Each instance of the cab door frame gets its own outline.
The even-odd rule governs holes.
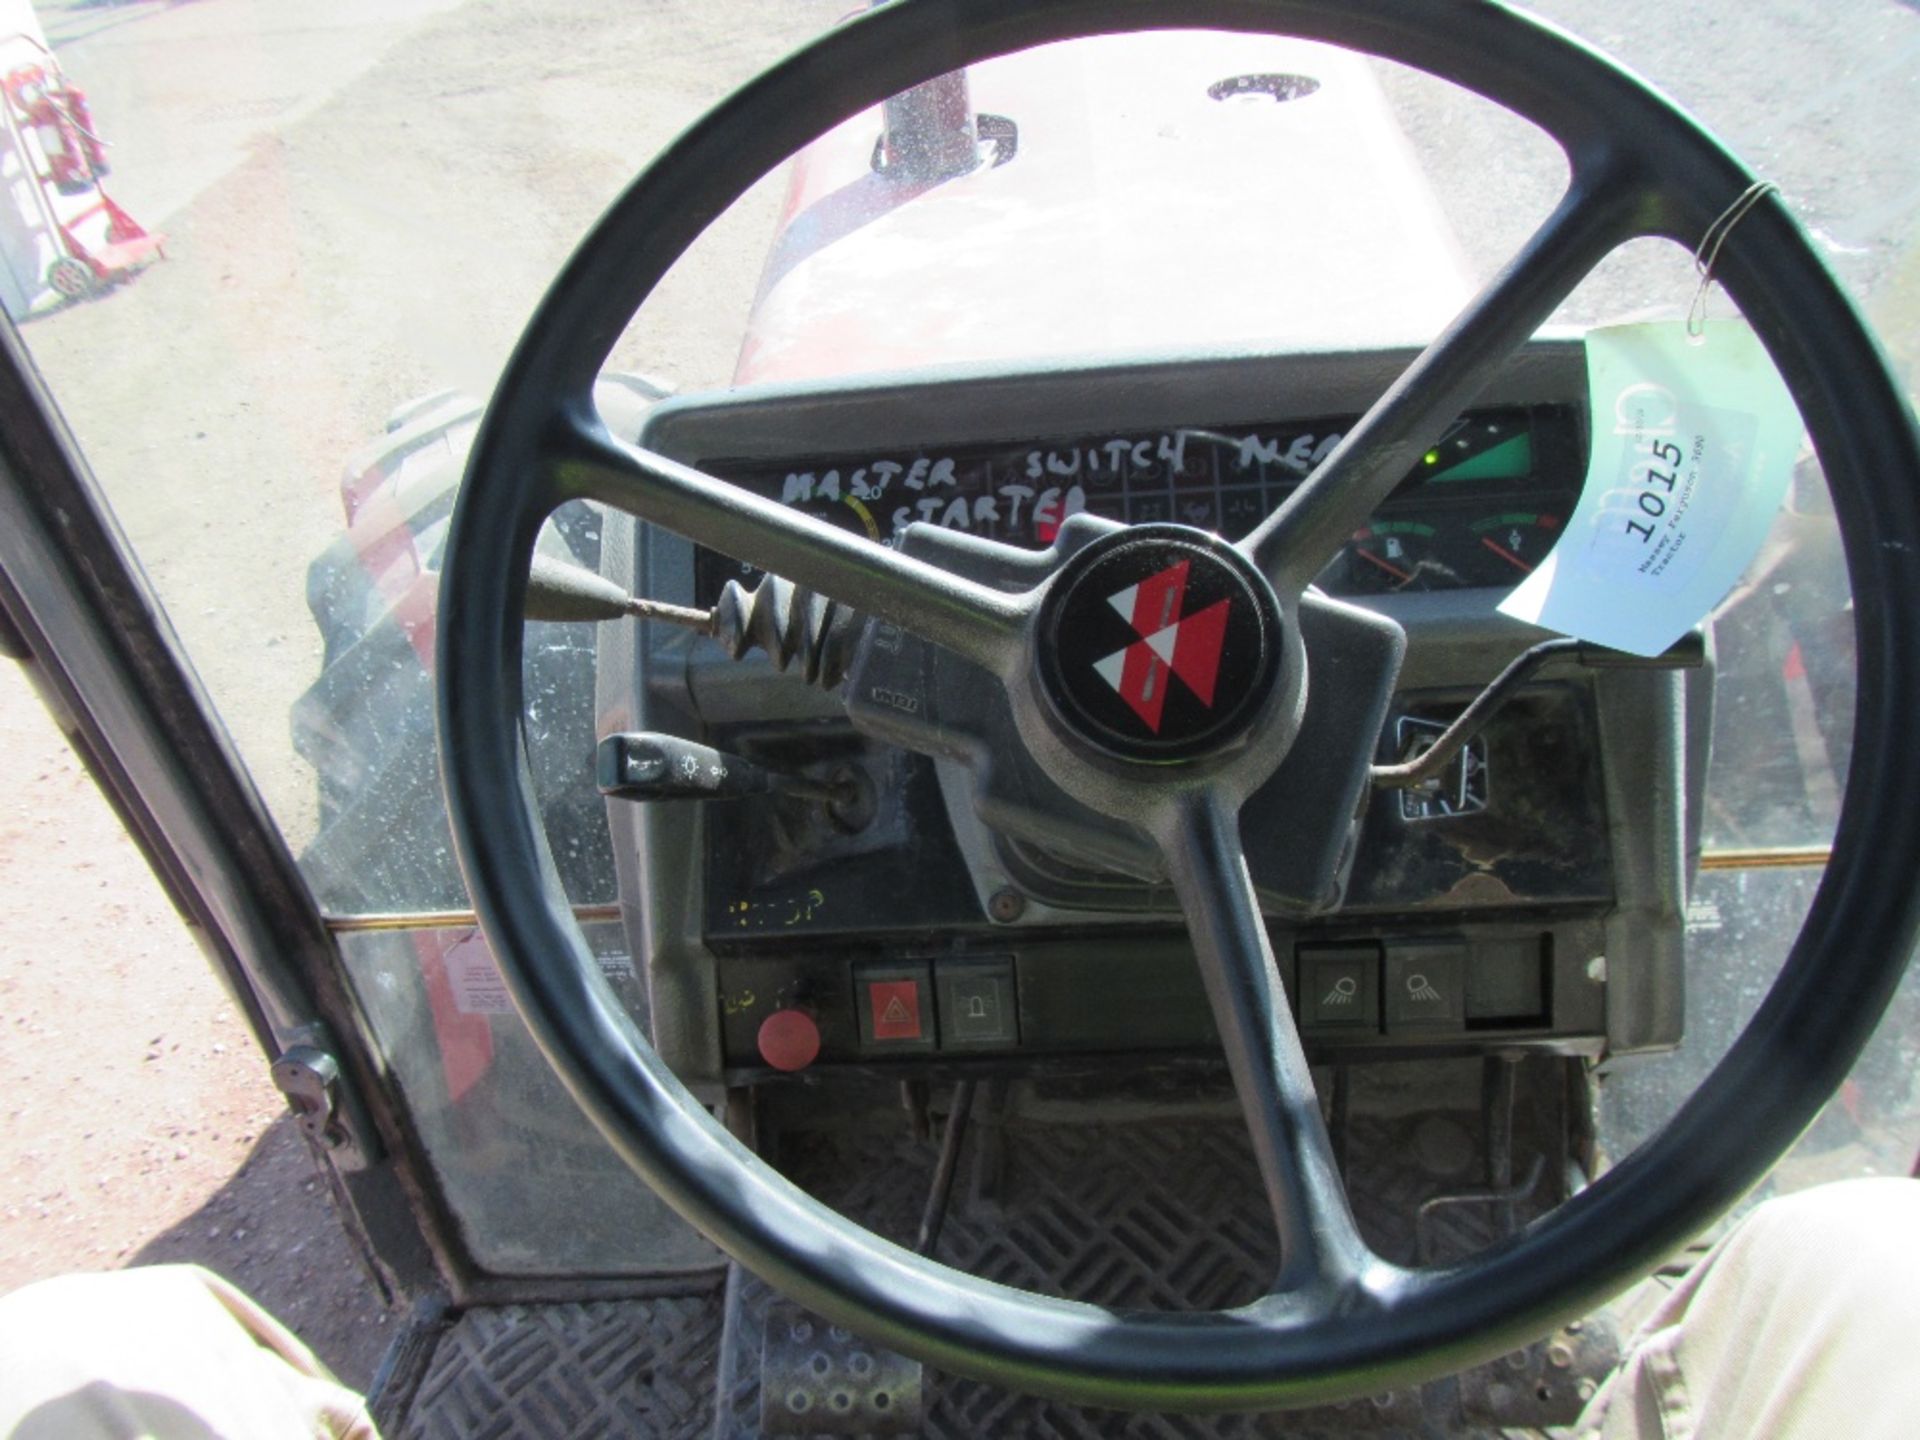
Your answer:
[[[302,1090],[281,1077],[337,1073],[325,1092],[330,1114],[304,1104],[303,1124],[356,1240],[384,1285],[406,1291],[468,1287],[474,1278],[449,1215],[429,1184],[409,1122],[384,1083],[342,976],[336,944],[287,847],[187,660],[184,650],[13,324],[0,317],[0,654],[22,662],[36,690],[148,862],[165,893],[225,984],[292,1100]]]

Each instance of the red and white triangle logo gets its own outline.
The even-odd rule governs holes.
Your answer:
[[[1109,597],[1109,602],[1142,638],[1094,663],[1094,667],[1155,735],[1160,732],[1169,674],[1177,676],[1209,709],[1214,701],[1230,602],[1224,598],[1188,617],[1182,614],[1190,562],[1183,561]]]

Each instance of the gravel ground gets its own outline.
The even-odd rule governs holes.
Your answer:
[[[0,1292],[56,1274],[137,1264],[184,1262],[203,1265],[235,1281],[288,1323],[350,1384],[368,1383],[393,1329],[385,1301],[355,1257],[304,1141],[287,1117],[248,1028],[19,670],[0,666],[0,744],[7,801],[0,811],[0,1085]]]

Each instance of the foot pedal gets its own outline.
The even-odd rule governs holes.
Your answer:
[[[762,1343],[760,1389],[762,1435],[918,1436],[923,1422],[923,1366],[918,1362],[872,1344],[798,1306],[779,1302],[767,1311]]]

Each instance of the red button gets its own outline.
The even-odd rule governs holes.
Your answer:
[[[820,1033],[814,1018],[799,1009],[784,1009],[771,1014],[762,1022],[757,1035],[758,1049],[764,1061],[773,1068],[788,1072],[804,1069],[817,1058],[821,1047]]]
[[[915,980],[868,981],[869,999],[873,1038],[877,1041],[902,1040],[920,1040],[923,1036],[920,1015],[919,985]]]

